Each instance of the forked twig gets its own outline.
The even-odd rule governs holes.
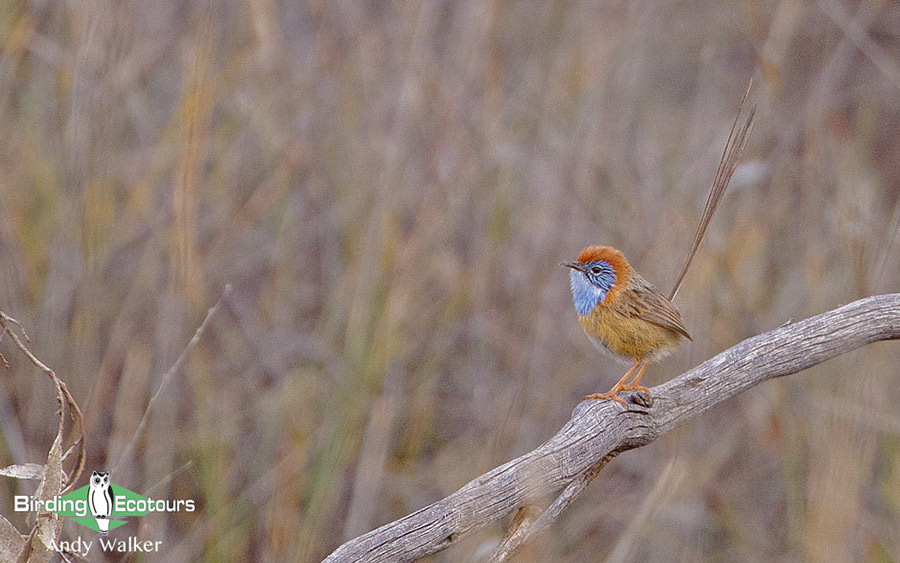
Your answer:
[[[541,446],[478,477],[445,498],[343,544],[325,559],[326,563],[346,563],[411,561],[444,550],[465,536],[492,525],[525,506],[533,506],[548,495],[563,491],[538,518],[532,508],[524,510],[494,560],[507,560],[514,550],[547,526],[582,491],[607,457],[649,444],[662,435],[695,418],[712,407],[764,381],[796,373],[867,344],[882,340],[900,339],[900,293],[868,297],[821,314],[783,326],[745,340],[674,379],[651,389],[653,407],[629,403],[627,411],[609,401],[583,401],[577,405],[569,422]]]
[[[504,540],[498,545],[488,558],[489,562],[501,562],[509,560],[516,552],[529,541],[550,527],[592,481],[599,473],[606,464],[616,456],[618,452],[611,452],[592,467],[572,480],[549,506],[541,512],[535,505],[528,505],[520,510]],[[519,514],[528,514],[531,518],[520,517]]]

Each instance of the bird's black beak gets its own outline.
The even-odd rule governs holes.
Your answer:
[[[560,263],[560,267],[561,266],[573,269],[578,271],[585,272],[584,264],[580,262],[576,261],[565,261]]]

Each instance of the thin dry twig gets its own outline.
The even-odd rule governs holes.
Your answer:
[[[174,478],[188,469],[193,466],[193,460],[189,460],[178,468],[171,472],[156,483],[141,492],[142,496],[148,497],[152,495],[155,491],[164,485],[166,485],[171,482]]]
[[[900,69],[891,55],[869,37],[868,30],[862,27],[859,22],[845,12],[841,4],[832,0],[816,0],[819,6],[838,26],[850,40],[876,67],[886,77],[900,90]]]
[[[185,361],[190,351],[197,343],[221,304],[229,294],[232,286],[226,285],[221,296],[217,301],[207,312],[206,316],[176,360],[163,376],[157,389],[148,402],[147,406],[130,442],[120,456],[111,472],[116,473],[124,460],[129,456],[134,449],[149,419],[149,414],[165,386],[171,378],[181,367]]]
[[[513,529],[493,555],[496,560],[505,560],[538,532],[545,530],[612,457],[628,450],[647,445],[660,436],[693,419],[715,405],[769,379],[793,374],[874,341],[900,339],[900,293],[865,298],[828,312],[777,328],[743,341],[676,378],[651,389],[651,405],[631,403],[625,408],[612,401],[583,401],[575,408],[571,420],[554,436],[539,447],[475,479],[451,495],[398,520],[344,543],[325,560],[330,563],[345,562],[410,561],[441,551],[467,535],[491,525],[524,506],[535,505],[544,497],[563,491],[536,520],[532,509]],[[638,394],[627,395],[633,401]]]

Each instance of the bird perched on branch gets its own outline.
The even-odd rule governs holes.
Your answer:
[[[650,362],[658,361],[675,350],[683,338],[691,338],[673,301],[695,254],[706,233],[709,223],[734,172],[753,125],[755,107],[751,109],[745,123],[738,129],[738,124],[743,106],[752,85],[752,80],[744,95],[721,158],[714,182],[690,250],[671,294],[667,297],[635,271],[620,251],[608,246],[591,246],[582,250],[575,261],[562,262],[562,266],[570,268],[570,281],[573,303],[584,331],[599,348],[634,364],[608,392],[589,395],[584,399],[611,399],[625,403],[617,394],[624,390],[649,391],[639,384],[643,374]]]

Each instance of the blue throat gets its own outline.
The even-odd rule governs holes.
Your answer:
[[[599,303],[603,302],[606,296],[615,283],[617,277],[610,264],[603,260],[587,263],[588,273],[584,273],[574,269],[570,271],[570,284],[574,306],[579,316],[588,316]],[[595,273],[590,270],[596,267],[600,268],[600,273]]]

